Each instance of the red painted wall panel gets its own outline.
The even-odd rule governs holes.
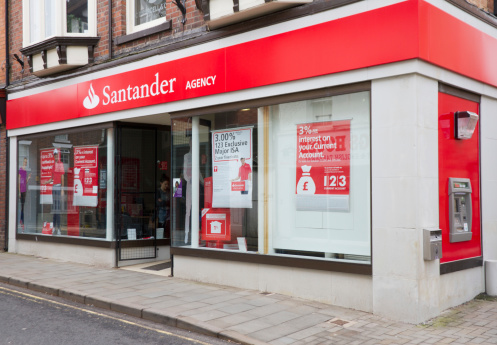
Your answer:
[[[397,4],[297,30],[229,47],[226,50],[227,91],[231,91],[301,79],[411,59],[418,57],[417,1],[408,1]]]
[[[478,126],[470,140],[455,140],[454,135],[454,112],[459,111],[471,111],[479,114],[479,104],[474,102],[443,93],[439,93],[439,131],[438,135],[439,153],[439,225],[442,231],[442,243],[443,257],[440,262],[448,262],[482,255],[481,241],[480,214],[479,147],[479,133]],[[472,209],[473,213],[472,226],[472,240],[464,242],[449,243],[449,212],[448,177],[469,178],[472,186]]]
[[[417,1],[408,1],[390,6],[302,29],[192,56],[86,82],[33,96],[8,101],[8,128],[12,129],[52,122],[163,103],[301,79],[415,58],[418,54],[417,49]],[[156,73],[160,73],[160,77],[165,79],[176,78],[175,93],[104,105],[105,96],[103,90],[105,86],[111,86],[107,93],[112,90],[120,90],[153,82]],[[207,76],[216,75],[216,87],[192,89],[186,90],[186,82]],[[89,92],[91,84],[101,103],[93,109],[87,110],[82,105]]]
[[[77,101],[77,86],[73,85],[46,92],[8,101],[7,104],[7,129],[18,128],[66,120],[73,119],[78,117],[79,107]]]
[[[497,40],[460,20],[423,1],[419,1],[420,5],[419,28],[419,57],[431,63],[455,72],[497,87],[497,65],[494,60],[497,55]]]

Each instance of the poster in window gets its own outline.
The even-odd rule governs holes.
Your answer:
[[[138,192],[140,187],[139,182],[140,181],[139,177],[140,159],[134,158],[123,157],[121,160],[121,185],[122,191],[127,192]]]
[[[308,211],[340,211],[347,212],[351,209],[349,205],[350,189],[350,120],[333,121],[297,124],[297,147],[296,184],[297,210]]]
[[[98,146],[74,146],[74,189],[73,206],[81,206],[96,207],[98,204],[99,173],[98,175]]]
[[[207,241],[231,241],[231,230],[230,209],[221,209],[203,208],[201,214],[201,239]]]
[[[55,162],[53,152],[54,148],[40,150],[40,160],[41,164],[40,171],[40,204],[52,204],[52,183],[46,184],[52,177],[52,171]]]
[[[181,198],[183,193],[182,192],[182,179],[180,178],[173,178],[173,197],[177,198]]]
[[[253,167],[252,152],[252,136],[253,126],[233,129],[212,131],[213,166],[212,207],[217,208],[252,208],[252,171]]]

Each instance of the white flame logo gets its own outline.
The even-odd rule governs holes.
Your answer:
[[[87,109],[92,109],[99,105],[99,99],[98,95],[96,95],[93,89],[92,84],[90,84],[90,88],[88,92],[88,96],[84,99],[83,106]]]

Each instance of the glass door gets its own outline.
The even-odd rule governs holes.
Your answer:
[[[157,240],[166,239],[170,237],[169,211],[171,194],[170,189],[169,171],[170,167],[170,131],[168,127],[147,126],[132,124],[122,124],[118,126],[116,163],[117,171],[117,198],[116,237],[118,244],[118,261],[157,258]]]

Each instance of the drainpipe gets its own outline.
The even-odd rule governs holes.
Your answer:
[[[109,53],[109,60],[112,60],[113,56],[112,43],[112,32],[113,34],[112,27],[112,0],[109,0],[108,9],[109,17],[109,21],[108,25],[109,27],[108,32],[109,32],[108,37],[108,41],[109,49],[108,47]]]
[[[9,13],[8,0],[5,0],[5,47],[6,53],[5,64],[6,82],[5,89],[9,86],[10,82],[9,77],[10,68],[9,49],[9,20],[8,22]],[[5,202],[5,219],[6,217],[4,251],[8,251],[9,225],[9,203],[8,199]],[[6,198],[8,198],[9,185],[9,173],[10,169],[9,158],[9,141],[6,134],[6,146],[5,144],[6,152]],[[7,90],[5,96],[7,101]]]

